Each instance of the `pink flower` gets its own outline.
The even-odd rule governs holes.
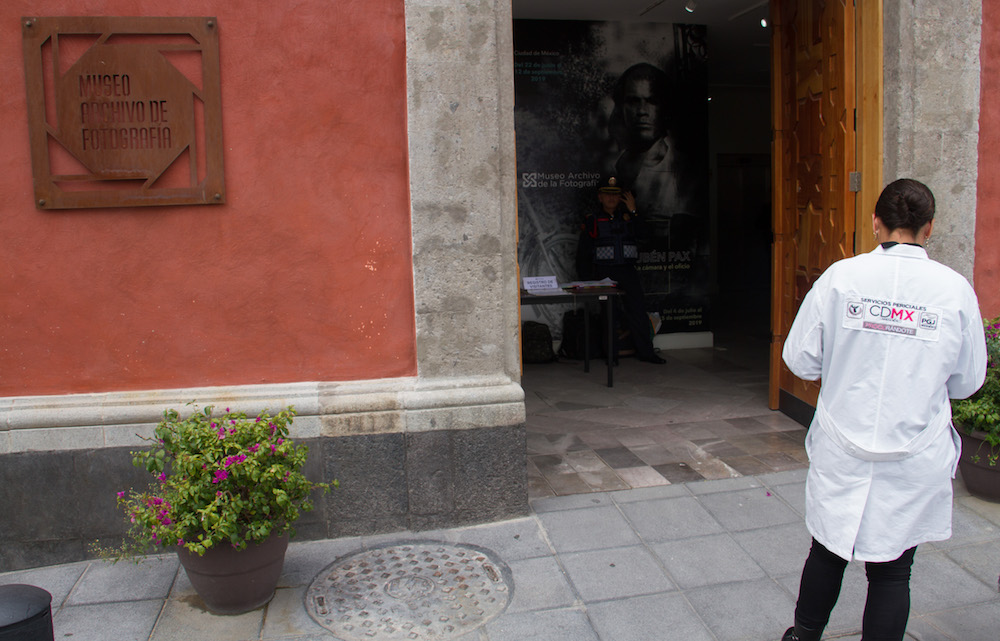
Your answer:
[[[125,494],[125,492],[124,491],[120,491],[116,494],[119,499],[124,498]]]
[[[260,443],[256,443],[248,449],[252,453],[257,451],[260,447]]]
[[[231,466],[242,462],[246,460],[247,456],[244,454],[240,454],[227,457],[224,461],[224,467],[227,468]]]
[[[164,482],[165,482],[167,477],[166,476],[165,472],[161,472],[161,474],[157,477],[159,481]]]
[[[180,546],[186,545],[185,544],[185,542],[183,538],[179,538],[178,541],[177,545]]]
[[[214,475],[216,477],[212,479],[212,483],[215,484],[220,482],[228,478],[228,473],[224,470],[217,470]]]

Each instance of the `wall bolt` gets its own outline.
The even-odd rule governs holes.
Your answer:
[[[40,207],[44,207],[46,203],[46,200],[44,199],[39,199],[38,202],[38,204]]]

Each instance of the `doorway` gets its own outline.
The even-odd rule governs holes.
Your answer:
[[[709,86],[716,96],[710,109],[716,130],[710,142],[712,237],[714,254],[711,326],[716,340],[713,347],[670,351],[665,371],[639,369],[649,365],[624,359],[616,371],[615,390],[604,389],[597,374],[586,375],[571,362],[525,366],[523,382],[528,416],[529,482],[533,498],[548,493],[576,493],[761,473],[804,465],[802,414],[794,420],[778,412],[781,386],[780,343],[799,301],[795,299],[799,252],[811,235],[810,227],[802,228],[789,189],[809,163],[790,163],[778,131],[772,146],[771,113],[767,109],[760,123],[751,124],[739,84]],[[838,197],[851,205],[837,207],[844,250],[854,253],[854,231],[863,225],[854,219],[854,198],[864,197],[867,184],[880,188],[881,173],[875,170],[862,174],[862,192],[845,191]],[[871,154],[853,147],[862,134],[835,143],[843,165],[853,158],[852,172]],[[797,16],[799,8],[816,4],[802,0],[776,0],[770,10],[772,30],[777,16]],[[872,116],[873,101],[861,101],[857,122],[868,127],[870,141],[881,136],[880,123]],[[844,73],[837,88],[854,87],[853,55],[840,55]],[[782,86],[766,84],[751,89],[765,92],[763,104],[781,104]],[[875,30],[852,16],[853,31],[845,28],[843,46],[854,51],[846,36]],[[852,101],[878,92],[874,82],[863,89],[859,70],[858,87],[850,90]],[[733,141],[750,130],[765,140],[759,145]],[[795,112],[781,130],[791,137],[806,130],[790,125],[801,115]],[[808,394],[785,382],[806,410],[811,410]],[[803,273],[821,273],[825,258],[817,256]],[[777,235],[778,209],[788,204],[781,238]],[[877,30],[881,29],[881,3],[858,12],[877,14]],[[809,13],[809,33],[823,26]],[[737,96],[728,112],[722,99]],[[786,189],[779,203],[778,187]],[[772,164],[771,149],[779,153]]]

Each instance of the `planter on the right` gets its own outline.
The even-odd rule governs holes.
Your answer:
[[[990,444],[984,440],[985,432],[975,432],[969,433],[960,427],[956,426],[962,441],[962,453],[959,463],[959,468],[968,491],[976,497],[995,502],[1000,502],[1000,465],[989,465],[987,454],[992,450]]]

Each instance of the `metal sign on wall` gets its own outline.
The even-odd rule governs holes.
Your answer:
[[[22,24],[30,137],[36,206],[45,209],[166,205],[219,204],[225,202],[217,20],[210,17],[166,18],[128,17],[22,17]]]

